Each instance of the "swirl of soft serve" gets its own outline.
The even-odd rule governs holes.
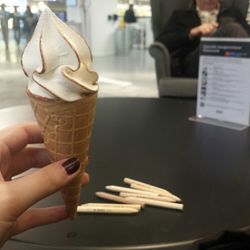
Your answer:
[[[25,74],[29,79],[28,90],[32,93],[36,95],[52,99],[56,99],[58,98],[70,102],[81,99],[83,95],[93,93],[98,91],[98,83],[97,85],[98,76],[96,72],[90,70],[90,66],[92,62],[92,58],[90,50],[85,40],[64,23],[47,7],[42,13],[37,24],[36,28],[30,41],[25,48],[22,58],[22,67]]]

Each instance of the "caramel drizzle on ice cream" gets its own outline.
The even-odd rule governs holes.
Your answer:
[[[58,98],[70,102],[81,99],[83,95],[98,92],[98,83],[97,85],[98,75],[93,71],[89,69],[92,62],[92,57],[90,49],[88,45],[84,39],[65,24],[48,8],[46,8],[39,18],[39,21],[31,39],[24,51],[21,62],[24,73],[30,80],[28,87],[29,91],[39,96],[51,98]]]

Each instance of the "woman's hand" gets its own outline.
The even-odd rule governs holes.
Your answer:
[[[60,161],[50,164],[46,149],[42,148],[27,146],[29,144],[43,143],[40,128],[34,122],[16,126],[6,129],[0,131],[0,248],[4,242],[14,235],[34,227],[59,221],[68,217],[64,206],[41,208],[29,208],[34,204],[45,197],[59,190],[72,180],[78,174],[79,168],[79,161],[75,158]],[[31,168],[41,168],[40,170],[12,181],[11,178]],[[87,184],[89,180],[88,174],[84,174],[83,179],[83,185]]]
[[[218,26],[218,23],[207,23],[203,24],[190,30],[189,37],[191,39],[193,39],[197,37],[204,36],[211,36],[216,30]]]

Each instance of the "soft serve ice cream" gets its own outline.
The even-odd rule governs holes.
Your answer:
[[[64,23],[47,7],[42,13],[40,17],[36,28],[30,41],[24,51],[22,58],[22,65],[24,73],[29,79],[28,89],[32,94],[52,99],[57,98],[69,102],[75,101],[81,99],[84,95],[94,93],[98,91],[98,84],[97,86],[98,75],[89,68],[92,62],[91,52],[85,40]]]
[[[41,15],[38,23],[33,35],[24,52],[22,59],[23,70],[29,79],[27,94],[29,98],[35,116],[42,133],[45,145],[52,161],[56,161],[75,157],[79,159],[81,164],[78,175],[62,190],[63,197],[66,207],[66,211],[71,219],[75,218],[77,207],[79,203],[82,178],[84,172],[88,161],[88,154],[92,129],[94,121],[98,88],[97,81],[98,77],[96,73],[91,71],[90,67],[92,60],[90,50],[86,43],[82,38],[59,19],[47,8]]]

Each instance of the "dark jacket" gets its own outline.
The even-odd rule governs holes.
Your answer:
[[[200,25],[201,25],[200,19],[196,10],[181,10],[179,11],[175,11],[171,17],[168,23],[163,31],[156,40],[162,42],[169,50],[171,52],[175,51],[181,48],[186,50],[194,48],[199,45],[200,38],[192,40],[189,39],[189,33],[191,29]],[[229,8],[219,13],[218,22],[219,23],[226,17],[230,17],[242,25],[242,26],[247,32],[250,36],[250,28],[245,19],[239,10],[235,8]]]
[[[133,10],[129,9],[130,10],[126,10],[124,17],[125,24],[126,23],[135,23],[137,20],[135,14]]]
[[[200,42],[200,38],[196,38],[192,40],[189,39],[189,33],[191,29],[201,24],[200,18],[195,10],[187,10],[185,11],[175,11],[171,17],[168,23],[163,31],[156,40],[162,42],[168,49],[171,55],[171,70],[173,76],[187,76],[185,72],[185,66],[182,62],[189,53],[198,49]]]
[[[175,11],[171,17],[168,23],[163,31],[156,40],[161,42],[167,47],[170,52],[173,62],[177,64],[181,64],[181,61],[191,52],[198,49],[200,42],[200,38],[196,38],[191,40],[189,37],[190,30],[195,27],[201,25],[201,22],[197,12],[194,8],[189,10],[183,10]],[[245,19],[239,10],[235,8],[229,8],[220,12],[218,16],[218,20],[219,26],[224,17],[229,17],[235,21],[241,24],[248,34],[250,34],[250,28]]]
[[[196,11],[192,10],[189,10],[185,11],[175,11],[171,17],[168,23],[163,31],[156,40],[161,42],[167,47],[170,52],[173,52],[181,49],[184,50],[189,50],[194,48],[198,46],[199,44],[200,39],[199,38],[192,40],[189,39],[189,33],[191,29],[201,24],[200,20]]]

